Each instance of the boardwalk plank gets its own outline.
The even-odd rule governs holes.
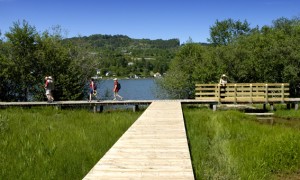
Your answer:
[[[181,105],[178,101],[158,101],[152,103],[142,115],[123,135],[115,144],[100,160],[83,179],[194,179],[194,178],[187,141]]]

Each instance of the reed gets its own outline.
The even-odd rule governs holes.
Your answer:
[[[50,107],[46,108],[18,109],[19,108],[0,110],[0,179],[82,179],[97,162],[139,116],[141,112],[118,111],[96,114],[83,110],[56,110]],[[300,129],[282,123],[268,124],[257,123],[255,117],[249,116],[237,111],[219,111],[213,112],[209,109],[183,108],[191,152],[192,162],[196,179],[273,179],[279,177],[295,177],[300,168]],[[275,112],[277,118],[289,113],[279,110]],[[299,113],[295,112],[292,118],[300,118]]]
[[[56,110],[50,107],[46,108],[18,109],[16,108],[10,109],[0,110],[0,160],[0,179],[82,179],[96,163],[108,150],[128,128],[138,117],[142,113],[124,112],[119,112],[95,114],[84,110]]]
[[[280,124],[271,125],[256,123],[255,118],[236,111],[221,111],[213,112],[207,109],[193,109],[185,108],[184,113],[186,124],[188,137],[190,142],[191,156],[196,179],[272,179],[284,174],[292,174],[296,172],[300,169],[300,130],[287,127]]]

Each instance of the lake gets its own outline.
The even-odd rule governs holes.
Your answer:
[[[123,100],[150,100],[165,99],[162,97],[157,97],[159,90],[154,78],[149,78],[147,79],[120,79],[117,81],[121,84],[121,88],[119,92],[119,93],[123,98]],[[112,93],[113,85],[114,81],[112,79],[110,80],[98,80],[96,81],[98,89],[97,90],[97,99],[103,99],[107,100],[109,99],[113,99],[113,91]]]

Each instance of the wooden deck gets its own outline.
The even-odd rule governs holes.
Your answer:
[[[224,86],[219,85],[221,84],[196,84],[195,95],[195,99],[215,99],[222,103],[236,103],[234,104],[241,103],[284,103],[288,101],[290,93],[289,92],[289,83],[268,83],[270,84],[264,83],[229,83]]]
[[[181,105],[181,101],[154,101],[137,120],[123,135],[114,145],[100,160],[90,171],[83,179],[194,179],[193,171],[190,157]]]

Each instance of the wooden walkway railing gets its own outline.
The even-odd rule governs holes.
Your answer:
[[[289,94],[289,83],[272,83],[268,84],[262,83],[235,83],[229,83],[225,86],[221,86],[220,84],[196,84],[195,95],[195,99],[199,100],[210,99],[215,99],[221,103],[277,103],[281,102],[282,103],[289,100],[288,98]]]

